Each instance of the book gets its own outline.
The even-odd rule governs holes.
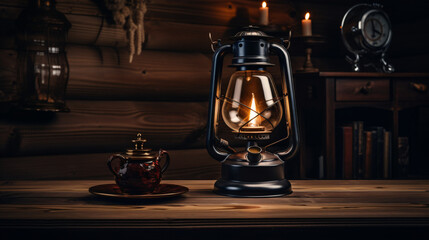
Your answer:
[[[344,178],[343,173],[343,130],[342,126],[337,126],[335,132],[335,149],[336,169],[335,176],[340,179]]]
[[[391,144],[391,132],[389,131],[385,131],[384,134],[384,138],[383,157],[383,178],[387,179],[390,178],[391,178]]]
[[[363,140],[364,142],[363,135],[363,122],[361,121],[354,121],[353,124],[353,179],[357,179],[362,177],[363,169],[363,161],[364,155],[363,148],[364,145]]]
[[[365,148],[364,167],[364,178],[367,179],[368,179],[372,178],[372,174],[373,156],[373,137],[374,139],[373,132],[371,131],[364,131],[365,141]]]
[[[358,137],[358,170],[357,177],[359,178],[363,178],[364,166],[365,148],[364,126],[364,124],[363,122],[359,122]]]
[[[337,140],[337,165],[340,169],[336,175],[345,179],[387,179],[392,178],[393,173],[392,152],[392,132],[387,130],[382,126],[376,126],[364,127],[365,123],[362,121],[354,121],[342,126],[338,128],[336,134]]]
[[[377,153],[376,149],[378,144],[377,141],[377,133],[374,129],[373,131],[371,131],[372,140],[371,155],[371,170],[370,177],[371,179],[375,179],[376,177],[377,165],[376,163]]]
[[[398,137],[398,155],[397,159],[398,173],[398,177],[403,178],[404,178],[408,177],[409,171],[408,173],[409,167],[409,142],[408,137]]]
[[[383,176],[383,164],[384,144],[384,131],[385,131],[383,127],[378,126],[376,127],[371,128],[375,130],[376,139],[375,137],[376,142],[375,147],[375,153],[374,164],[375,168],[374,177],[375,178],[381,179]]]
[[[342,156],[343,174],[343,178],[346,179],[352,179],[353,177],[353,130],[352,126],[343,126],[342,128],[341,126],[342,132]]]
[[[319,168],[319,179],[324,179],[325,177],[324,170],[325,172],[324,167],[324,158],[323,156],[319,156],[318,160]]]

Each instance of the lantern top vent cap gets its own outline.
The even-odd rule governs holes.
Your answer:
[[[262,31],[259,30],[259,27],[253,25],[249,25],[249,26],[243,28],[242,31],[239,32],[231,39],[235,40],[243,38],[262,38],[266,39],[269,38],[273,38]]]

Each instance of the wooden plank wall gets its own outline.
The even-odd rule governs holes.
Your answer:
[[[209,157],[205,149],[205,137],[211,61],[210,43],[208,37],[210,31],[215,38],[222,38],[230,34],[230,30],[257,20],[257,2],[245,1],[179,1],[153,0],[148,3],[148,11],[145,17],[146,38],[141,55],[135,57],[133,63],[128,63],[127,44],[123,30],[113,24],[100,6],[100,2],[87,0],[76,1],[58,0],[57,9],[65,14],[72,24],[68,39],[67,49],[70,68],[70,77],[67,93],[67,103],[71,113],[43,114],[20,114],[3,107],[0,122],[1,155],[0,164],[0,179],[59,179],[102,178],[111,177],[105,163],[110,154],[124,150],[139,131],[149,141],[147,146],[157,149],[161,147],[170,151],[172,162],[165,179],[213,179],[219,176],[219,163]],[[3,103],[14,99],[16,75],[16,55],[14,37],[14,22],[22,9],[28,6],[28,1],[3,1],[0,5],[2,33],[0,55],[0,72]],[[272,18],[275,23],[291,22],[288,11],[280,11],[280,5],[292,9],[286,4],[278,1],[272,5],[278,9],[272,11]],[[237,21],[236,13],[245,11],[244,22]]]
[[[219,176],[219,164],[208,156],[204,145],[211,62],[211,54],[208,33],[212,33],[215,39],[220,38],[225,39],[242,26],[257,23],[260,2],[252,0],[219,1],[211,0],[200,1],[194,0],[175,1],[161,0],[148,1],[148,11],[145,17],[146,41],[141,55],[135,57],[133,63],[128,63],[125,34],[121,28],[113,24],[101,5],[102,0],[57,0],[57,9],[65,14],[72,24],[68,39],[67,49],[70,66],[70,77],[67,93],[67,105],[71,108],[71,113],[43,114],[26,114],[14,112],[9,103],[16,98],[16,55],[14,39],[14,22],[21,11],[29,5],[27,0],[10,1],[0,1],[0,179],[62,179],[101,178],[110,177],[104,162],[111,153],[122,151],[129,146],[130,141],[139,131],[148,139],[150,147],[156,149],[162,147],[172,152],[172,165],[165,175],[165,179],[212,179]],[[346,10],[358,1],[269,0],[271,23],[285,29],[291,28],[294,35],[300,35],[300,20],[306,11],[312,11],[313,33],[326,36],[326,45],[315,51],[314,63],[323,71],[339,71],[348,69],[338,29],[342,17]],[[427,33],[417,33],[410,31],[409,24],[428,23],[428,17],[423,15],[415,20],[410,17],[404,22],[397,20],[392,21],[396,27],[398,39],[392,46],[392,54],[396,64],[406,71],[422,69],[422,62],[409,60],[425,58],[429,53],[422,40],[414,44],[406,44],[406,37],[401,35],[401,31],[416,37],[428,37]],[[294,70],[303,64],[303,51],[292,41],[291,51]],[[392,12],[392,17],[400,17],[396,4],[386,1],[387,10]],[[409,16],[412,9],[406,8],[405,15]],[[225,77],[234,70],[227,69]],[[295,173],[291,178],[300,178]]]

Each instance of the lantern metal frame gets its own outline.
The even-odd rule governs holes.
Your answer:
[[[300,140],[292,74],[290,57],[286,49],[282,44],[273,42],[273,38],[253,26],[249,26],[234,36],[232,44],[222,45],[220,39],[211,43],[218,47],[213,56],[211,78],[209,106],[207,140],[206,144],[208,152],[214,159],[221,162],[221,178],[216,181],[213,192],[223,195],[235,197],[277,197],[292,193],[292,186],[285,176],[284,162],[294,156],[298,149]],[[221,82],[224,57],[228,54],[233,54],[231,67],[235,67],[239,70],[262,70],[275,65],[269,62],[269,55],[274,54],[278,56],[282,79],[281,84],[282,91],[276,101],[283,101],[284,112],[283,116],[288,133],[281,139],[271,143],[262,148],[258,146],[257,141],[268,139],[246,136],[242,138],[238,135],[239,139],[248,140],[246,151],[237,152],[230,146],[228,141],[217,136],[220,106],[225,100],[232,101],[221,95]],[[273,153],[266,151],[267,147],[284,141],[289,138],[288,145]],[[262,112],[257,113],[255,117],[260,116]],[[240,102],[243,107],[250,107]]]

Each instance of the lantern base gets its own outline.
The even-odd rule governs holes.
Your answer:
[[[268,152],[264,152],[260,153],[260,160],[255,162],[249,160],[247,152],[241,152],[239,153],[231,154],[226,160],[222,162],[222,177],[214,184],[214,192],[223,195],[235,197],[277,197],[292,193],[291,183],[284,177],[284,162],[275,154]]]

